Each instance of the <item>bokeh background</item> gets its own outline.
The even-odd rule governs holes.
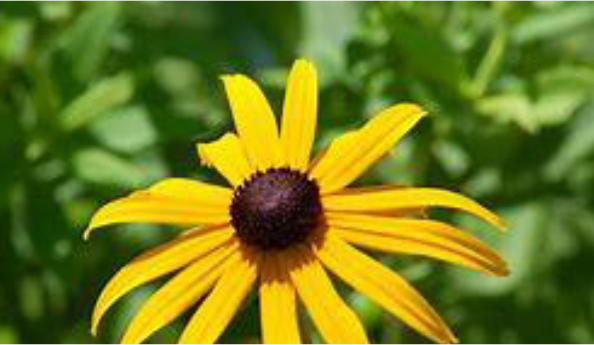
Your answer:
[[[296,57],[305,56],[316,62],[321,74],[321,106],[317,150],[341,132],[358,126],[377,110],[395,102],[412,101],[424,105],[433,114],[357,184],[392,182],[441,187],[463,192],[502,214],[512,227],[505,237],[474,219],[441,211],[432,214],[456,223],[499,248],[510,262],[512,274],[509,278],[491,278],[422,258],[394,257],[382,259],[408,277],[447,319],[463,342],[522,342],[567,343],[594,342],[594,5],[590,3],[315,3],[87,3],[51,2],[41,3],[1,2],[0,7],[0,342],[116,342],[136,308],[159,286],[158,282],[130,293],[107,317],[96,340],[88,333],[92,307],[106,281],[132,257],[180,232],[176,229],[144,225],[112,227],[84,242],[80,236],[94,210],[109,200],[168,176],[188,176],[221,183],[222,178],[198,164],[194,143],[213,140],[233,128],[219,76],[231,72],[245,72],[260,81],[275,108],[280,111],[287,70]],[[345,297],[354,306],[375,342],[422,342],[426,341],[369,301],[337,283]],[[254,342],[259,340],[258,301],[254,294],[223,337],[223,342]],[[153,336],[155,342],[174,341],[184,323],[183,319]],[[321,340],[305,317],[304,330],[315,343]]]

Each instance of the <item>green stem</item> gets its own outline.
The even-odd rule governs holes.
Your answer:
[[[507,45],[508,37],[507,31],[502,24],[497,29],[495,36],[491,42],[486,53],[481,62],[478,68],[471,87],[475,97],[481,97],[486,92],[487,88],[495,75],[498,71]]]

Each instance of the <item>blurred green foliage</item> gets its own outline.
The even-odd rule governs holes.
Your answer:
[[[109,200],[167,176],[188,176],[222,183],[213,172],[198,166],[193,143],[215,139],[233,126],[218,76],[232,72],[246,73],[261,81],[276,109],[280,109],[287,70],[297,56],[313,58],[321,72],[321,101],[318,150],[343,131],[357,126],[381,107],[404,100],[423,104],[432,114],[398,148],[357,183],[403,182],[460,190],[501,213],[510,222],[511,232],[504,237],[475,220],[442,212],[434,214],[458,223],[498,247],[510,261],[512,274],[509,278],[490,278],[424,259],[395,257],[384,259],[407,276],[446,317],[463,342],[594,342],[594,207],[594,5],[590,3],[339,3],[139,3],[1,2],[0,15],[0,342],[94,342],[88,331],[92,307],[107,279],[133,256],[175,234],[175,230],[150,226],[123,226],[94,236],[87,244],[80,235],[94,209]],[[364,298],[340,286],[377,342],[418,342],[425,341]],[[139,289],[119,303],[104,323],[99,341],[116,342],[132,313],[158,284]],[[227,342],[256,342],[259,334],[257,300],[254,295],[223,338]],[[153,337],[158,342],[173,341],[183,325],[182,319]],[[320,341],[307,318],[303,321],[312,341]]]

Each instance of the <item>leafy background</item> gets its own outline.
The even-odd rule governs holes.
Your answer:
[[[503,215],[512,226],[506,237],[472,219],[444,212],[434,214],[460,224],[500,249],[509,260],[513,274],[507,278],[491,278],[424,259],[386,258],[386,263],[403,272],[443,314],[464,342],[594,342],[594,231],[594,6],[590,3],[292,3],[55,3],[0,3],[0,342],[117,342],[129,318],[158,284],[136,290],[114,308],[102,326],[100,339],[91,338],[88,329],[93,304],[106,280],[132,257],[175,234],[176,230],[144,226],[123,226],[98,234],[85,244],[80,235],[93,211],[105,202],[167,176],[187,176],[219,182],[221,178],[198,164],[193,143],[215,139],[233,126],[218,76],[232,72],[248,73],[261,82],[276,109],[280,109],[287,70],[297,56],[313,58],[321,72],[321,113],[318,149],[342,131],[359,125],[377,109],[401,101],[421,102],[432,114],[395,150],[358,183],[403,182],[454,189],[474,197]],[[376,342],[421,342],[425,341],[364,298],[341,286],[345,297],[354,306]],[[253,342],[259,340],[257,298],[253,296],[222,339],[226,342]],[[184,323],[180,321],[153,336],[155,342],[174,341]],[[307,321],[304,327],[313,342],[321,340]]]

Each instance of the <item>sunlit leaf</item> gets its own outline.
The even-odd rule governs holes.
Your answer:
[[[126,153],[134,153],[153,145],[157,139],[157,133],[153,125],[150,121],[147,110],[139,106],[132,106],[111,111],[100,117],[95,121],[90,124],[90,131],[105,145],[111,149]]]
[[[106,78],[95,84],[65,107],[60,117],[62,126],[65,130],[70,131],[86,125],[96,117],[125,103],[132,97],[134,86],[131,76],[125,74],[121,74],[114,77]]]
[[[527,43],[537,40],[541,40],[555,38],[565,35],[570,34],[582,29],[586,29],[588,25],[594,23],[594,8],[592,4],[586,3],[581,4],[575,3],[574,4],[536,13],[518,24],[514,29],[513,33],[513,37],[519,44]]]
[[[21,62],[25,57],[32,42],[33,25],[30,21],[24,20],[0,20],[0,61],[4,60],[11,63]]]
[[[139,167],[126,160],[107,151],[98,149],[84,149],[76,153],[73,158],[73,165],[76,172],[79,177],[89,182],[101,185],[107,185],[118,186],[128,188],[141,186],[147,179],[148,174]]]
[[[320,77],[322,83],[327,82],[328,78],[336,77],[342,73],[346,68],[345,53],[345,49],[348,42],[354,33],[359,15],[358,8],[361,6],[355,2],[303,2],[299,4],[303,10],[304,21],[303,25],[304,29],[304,36],[301,44],[300,53],[316,62],[324,72]]]
[[[508,263],[511,274],[507,277],[492,278],[479,275],[473,272],[456,270],[453,274],[456,287],[472,295],[495,296],[511,293],[526,286],[530,282],[534,283],[533,278],[538,272],[539,263],[543,261],[545,255],[542,251],[543,240],[551,229],[547,226],[548,216],[546,207],[537,203],[531,203],[506,210],[502,215],[508,224],[510,231],[504,237],[498,236],[489,236],[489,243],[495,243]],[[477,231],[482,225],[472,219],[464,218],[463,227]]]
[[[60,42],[72,66],[73,72],[79,79],[84,80],[91,78],[98,70],[112,47],[113,39],[118,27],[118,23],[122,12],[121,8],[123,4],[116,2],[109,2],[103,2],[89,3],[82,14],[76,18],[75,23],[66,30]]]

